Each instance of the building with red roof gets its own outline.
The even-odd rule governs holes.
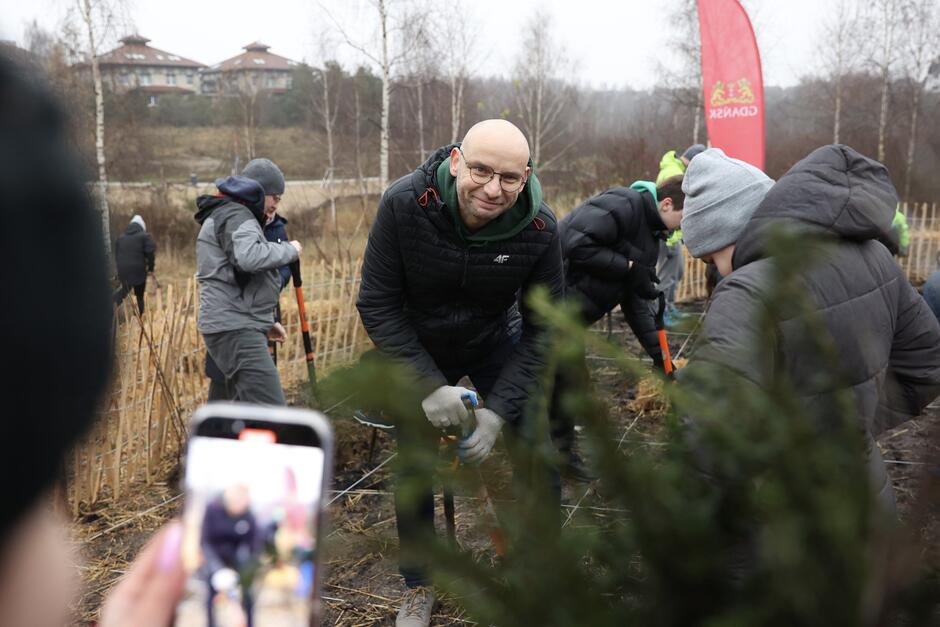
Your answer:
[[[121,46],[100,56],[99,63],[103,81],[116,91],[138,89],[150,95],[149,105],[156,104],[159,95],[169,93],[192,94],[200,93],[200,72],[206,65],[148,45],[150,40],[134,33],[121,39]]]
[[[231,94],[245,91],[282,93],[291,88],[293,72],[301,63],[270,52],[270,46],[259,42],[254,42],[243,47],[244,52],[201,71],[201,92],[207,94]]]

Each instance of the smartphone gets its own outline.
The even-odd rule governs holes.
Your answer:
[[[188,576],[184,597],[178,606],[174,624],[178,627],[304,627],[320,624],[320,594],[319,541],[325,526],[325,509],[332,464],[333,434],[325,415],[308,410],[229,403],[213,403],[201,407],[193,414],[185,459],[182,560]]]

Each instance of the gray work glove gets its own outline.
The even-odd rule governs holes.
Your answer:
[[[505,421],[493,411],[484,408],[475,410],[476,422],[476,428],[468,437],[458,442],[458,455],[463,463],[472,464],[480,463],[490,454],[502,427]]]
[[[463,387],[453,386],[441,386],[422,401],[422,407],[430,423],[438,429],[445,429],[458,426],[469,421],[469,413],[464,404],[463,397],[466,394],[476,395],[473,391]]]

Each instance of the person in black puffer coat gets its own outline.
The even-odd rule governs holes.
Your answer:
[[[776,184],[751,165],[727,157],[718,148],[705,151],[691,163],[685,175],[686,204],[682,225],[685,242],[692,256],[714,263],[724,278],[716,288],[703,324],[700,340],[684,373],[689,376],[702,368],[721,369],[740,379],[742,384],[767,389],[779,375],[788,377],[807,413],[824,423],[840,392],[849,391],[854,399],[858,425],[867,439],[871,490],[885,512],[894,513],[894,496],[875,437],[917,414],[940,393],[940,325],[880,240],[890,233],[897,197],[885,166],[843,145],[820,147],[795,165]],[[772,282],[775,260],[768,247],[770,233],[784,227],[799,233],[807,255],[816,260],[797,275],[814,312],[768,310],[765,302],[774,289]],[[841,370],[836,373],[820,373],[819,356],[807,337],[807,329],[820,322],[840,358]],[[765,345],[771,336],[761,329],[760,319],[772,320],[774,346]]]
[[[115,244],[115,261],[121,286],[114,295],[114,303],[119,305],[133,288],[140,313],[143,314],[147,275],[153,273],[155,264],[155,244],[151,236],[146,230],[145,222],[140,215],[134,215],[125,231],[117,240]]]
[[[565,267],[566,297],[579,305],[580,316],[585,324],[593,324],[619,304],[625,319],[657,368],[663,369],[663,358],[649,301],[658,298],[655,270],[661,244],[680,224],[683,209],[682,174],[662,180],[659,186],[640,180],[629,187],[615,187],[587,200],[562,219],[560,226]],[[562,398],[573,390],[587,385],[589,379],[586,364],[581,361],[560,367],[556,375],[550,412],[553,440],[566,461],[566,472],[574,479],[586,481],[593,478],[574,448],[574,417],[563,411]]]
[[[528,144],[519,129],[503,119],[480,122],[468,131],[463,143],[442,147],[414,172],[396,181],[384,193],[368,239],[357,306],[367,333],[382,353],[407,365],[434,390],[421,405],[428,422],[395,425],[399,443],[409,439],[415,446],[436,447],[441,429],[468,423],[469,415],[461,397],[468,391],[454,384],[466,374],[485,400],[486,409],[477,409],[475,431],[458,445],[465,462],[479,462],[488,455],[504,423],[512,436],[527,432],[525,406],[538,391],[538,379],[546,364],[544,335],[526,306],[526,294],[537,285],[547,287],[553,299],[560,299],[564,288],[561,250],[555,217],[542,201],[540,184],[530,168]],[[400,569],[410,589],[427,585],[426,554],[415,540],[433,532],[432,477],[423,477],[422,498],[402,500],[396,492],[396,511],[401,548]],[[433,606],[433,594],[420,594],[420,615]],[[399,473],[414,473],[410,468],[399,468]]]

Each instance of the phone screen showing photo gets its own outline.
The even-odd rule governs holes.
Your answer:
[[[186,463],[183,562],[188,575],[185,595],[177,609],[176,626],[181,627],[309,626],[316,581],[317,538],[325,456],[312,429],[300,425],[209,419],[204,421],[189,443]]]

